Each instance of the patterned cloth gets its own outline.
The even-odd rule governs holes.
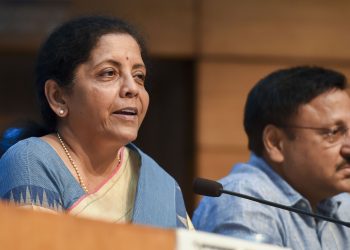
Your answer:
[[[82,209],[76,204],[82,204],[92,197],[86,196],[84,191],[52,147],[40,138],[33,137],[19,142],[10,148],[3,156],[0,161],[0,197],[21,206],[39,206],[55,211],[64,211],[79,215],[78,208]],[[134,223],[145,224],[163,227],[181,227],[188,228],[191,222],[186,219],[187,215],[181,191],[175,180],[171,177],[154,161],[135,146],[131,144],[126,147],[126,157],[123,163],[123,169],[129,168],[132,173],[125,178],[136,180],[134,191],[126,190],[129,194],[129,200],[124,202],[129,207],[131,203],[132,210],[128,216],[123,209],[112,216],[106,217],[106,207],[95,201],[107,194],[112,197],[111,193],[107,191],[110,186],[118,186],[110,183],[120,181],[119,173],[124,173],[117,171],[97,190],[92,193],[94,202],[87,203],[100,208],[94,211],[95,215],[87,213],[83,216],[102,218],[111,221],[117,221],[116,216],[126,216],[120,220],[125,221],[130,220]],[[113,204],[118,206],[119,201],[117,196]],[[130,162],[137,163],[138,167],[132,166]]]
[[[350,249],[350,228],[325,221],[318,221],[311,217],[302,215],[272,207],[234,196],[224,194],[216,198],[205,197],[200,203],[193,216],[193,223],[196,229],[227,235],[248,240],[258,241],[291,248],[297,250],[309,250],[319,249],[338,250]],[[230,174],[220,181],[223,185],[224,189],[240,193],[305,210],[311,213],[311,207],[308,201],[275,172],[259,157],[252,155],[250,161],[246,164],[236,164]],[[343,193],[324,201],[319,204],[317,213],[345,221],[350,221],[350,194]]]

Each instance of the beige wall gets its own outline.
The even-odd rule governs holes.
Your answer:
[[[202,30],[201,34],[202,48],[201,54],[209,55],[237,55],[268,58],[273,57],[282,58],[291,57],[297,60],[304,58],[326,58],[349,59],[350,51],[347,50],[350,38],[350,34],[347,30],[350,19],[349,13],[350,7],[350,2],[343,0],[328,1],[324,0],[295,0],[291,1],[269,0],[264,1],[254,0],[222,0],[218,1],[208,0],[203,0],[201,15]]]
[[[129,21],[136,25],[145,34],[149,50],[153,55],[177,57],[192,57],[194,49],[195,27],[196,15],[195,0],[175,0],[171,1],[157,0],[129,0],[125,1],[107,0],[99,0],[98,3],[94,1],[74,0],[72,8],[73,10],[73,15],[90,13],[99,13],[116,15]]]

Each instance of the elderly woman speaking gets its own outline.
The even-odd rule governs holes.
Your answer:
[[[0,162],[0,198],[34,210],[63,211],[73,215],[84,216],[116,222],[128,222],[153,225],[163,227],[190,227],[191,223],[187,215],[180,188],[173,178],[160,168],[157,163],[131,143],[137,138],[138,131],[148,108],[149,96],[145,88],[146,66],[144,62],[145,50],[142,40],[137,33],[124,21],[110,17],[90,16],[71,20],[54,30],[43,45],[39,53],[36,71],[37,76],[36,87],[44,123],[44,128],[31,129],[28,138],[19,141],[6,151]]]

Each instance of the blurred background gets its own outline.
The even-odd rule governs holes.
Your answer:
[[[248,160],[247,142],[242,125],[242,115],[246,96],[250,88],[261,78],[276,69],[298,65],[319,65],[336,69],[350,76],[350,0],[244,0],[102,0],[96,1],[74,0],[0,0],[0,130],[7,128],[15,121],[27,119],[39,120],[33,88],[34,82],[33,72],[37,51],[41,42],[52,28],[71,17],[92,14],[107,14],[124,18],[136,26],[145,35],[151,58],[151,64],[148,70],[148,88],[151,98],[150,108],[136,143],[161,164],[164,169],[175,177],[183,190],[187,207],[191,216],[199,198],[192,193],[192,182],[195,177],[218,179],[227,174],[235,162]]]

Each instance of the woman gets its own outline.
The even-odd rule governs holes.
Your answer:
[[[126,23],[120,20],[106,17],[93,16],[71,20],[55,30],[43,45],[39,53],[36,72],[37,76],[37,90],[45,129],[39,128],[32,131],[35,136],[20,141],[9,149],[2,157],[0,163],[0,196],[4,199],[35,210],[56,211],[65,211],[73,215],[86,216],[116,222],[131,222],[166,227],[187,227],[191,225],[186,212],[181,192],[177,183],[150,158],[130,142],[136,139],[139,128],[145,116],[149,102],[149,97],[145,88],[146,68],[144,61],[145,48],[138,34]]]

